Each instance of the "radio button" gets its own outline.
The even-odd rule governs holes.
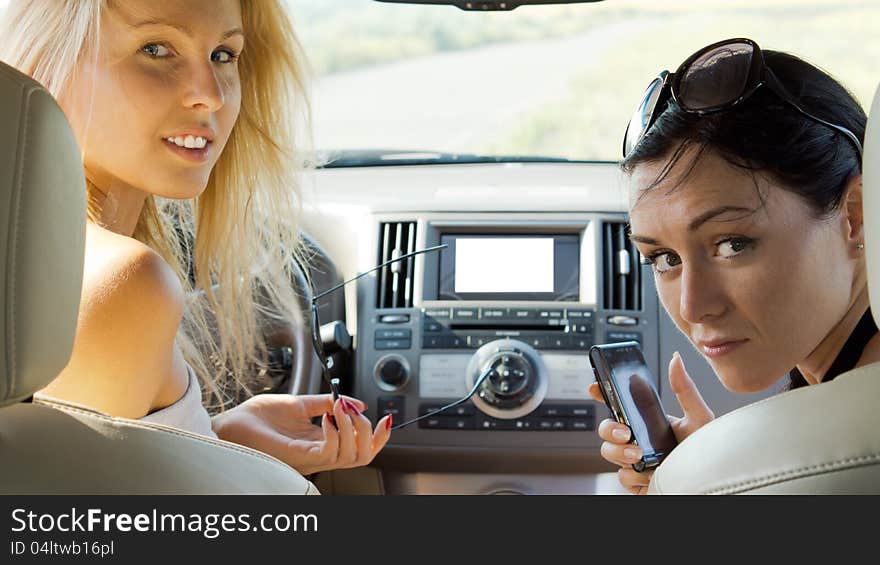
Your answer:
[[[590,348],[593,344],[592,339],[585,337],[576,337],[572,339],[572,348],[579,350],[585,350]]]
[[[411,329],[381,329],[375,331],[375,339],[379,340],[386,339],[411,339]]]
[[[446,344],[445,336],[435,335],[423,335],[422,348],[425,349],[438,349],[446,347],[445,342]]]
[[[515,420],[515,429],[520,430],[533,430],[536,428],[536,424],[534,420],[527,419]]]
[[[567,310],[567,319],[580,323],[585,320],[590,321],[592,317],[593,312],[588,310]]]
[[[429,308],[423,310],[423,316],[438,319],[450,319],[450,308]]]
[[[476,425],[476,429],[487,430],[511,430],[516,429],[515,421],[484,417],[478,419]]]
[[[486,335],[468,335],[468,343],[471,348],[477,348],[481,347],[487,343],[496,339],[494,336]]]
[[[394,324],[407,323],[410,321],[410,316],[407,314],[388,314],[379,316],[379,322],[382,323]]]
[[[467,337],[463,335],[453,335],[455,334],[446,336],[447,343],[447,347],[452,348],[468,348],[469,346]]]
[[[639,332],[607,332],[606,337],[606,343],[614,343],[628,341],[637,341],[641,346],[642,340],[642,334]]]
[[[567,336],[549,336],[546,338],[548,342],[546,348],[549,349],[557,349],[555,350],[569,349],[572,347],[572,343],[571,339]]]
[[[592,406],[572,406],[568,408],[567,415],[579,418],[594,418],[594,410]]]
[[[474,405],[465,404],[450,408],[435,415],[436,417],[453,418],[471,417],[475,414]],[[419,415],[422,416],[441,408],[446,404],[421,404],[419,408]]]
[[[537,318],[538,311],[532,309],[511,308],[509,311],[509,315],[511,319],[518,320],[533,319]]]
[[[472,416],[476,413],[473,405],[460,405],[449,409],[445,412],[457,416]]]
[[[537,314],[537,318],[544,320],[560,320],[564,318],[564,311],[560,309],[554,309],[552,310],[539,310]]]
[[[594,420],[573,419],[569,421],[569,430],[578,431],[593,431],[595,427]]]
[[[377,408],[379,419],[391,413],[394,421],[403,422],[404,420],[404,405],[405,397],[401,396],[390,396],[386,397],[379,397],[377,400]]]
[[[565,416],[567,411],[565,407],[559,406],[544,406],[541,410],[541,415],[547,417],[558,417]]]
[[[444,330],[444,326],[433,318],[428,318],[426,317],[423,322],[423,333],[438,333]]]
[[[508,308],[481,308],[480,311],[480,318],[483,319],[499,320],[508,318]]]
[[[547,336],[531,336],[526,338],[524,336],[523,341],[524,341],[533,347],[537,349],[548,349],[549,339]]]
[[[623,326],[629,326],[638,325],[638,318],[630,316],[620,315],[615,315],[607,317],[607,321],[609,324]]]
[[[475,426],[475,422],[473,417],[466,417],[462,418],[447,418],[446,425],[447,429],[472,430]]]
[[[443,406],[442,405],[420,404],[419,409],[419,416],[423,416]]]
[[[375,339],[375,350],[392,350],[411,349],[411,339]]]
[[[475,308],[454,308],[453,311],[452,320],[457,321],[473,321],[478,319],[479,310]]]
[[[418,422],[420,428],[433,429],[443,429],[445,425],[443,419],[436,417],[431,417]]]

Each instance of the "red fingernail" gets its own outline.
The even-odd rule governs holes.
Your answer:
[[[354,415],[359,414],[358,413],[355,407],[348,401],[342,398],[343,408],[347,414],[348,413],[350,415]]]
[[[386,423],[386,430],[390,430],[392,426],[393,415],[391,414],[389,414]]]

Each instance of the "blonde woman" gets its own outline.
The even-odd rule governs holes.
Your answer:
[[[59,101],[71,123],[83,154],[89,202],[84,283],[76,338],[70,364],[42,393],[87,405],[116,416],[160,422],[247,445],[277,457],[303,473],[368,464],[389,439],[391,420],[386,416],[373,431],[359,400],[321,396],[258,395],[211,418],[202,403],[198,374],[205,386],[209,403],[219,407],[242,387],[247,375],[265,366],[266,340],[257,320],[269,316],[287,325],[301,320],[288,271],[298,250],[296,222],[298,207],[294,145],[295,120],[307,115],[298,42],[282,7],[274,0],[20,0],[11,4],[1,26],[0,59],[39,80]],[[257,306],[257,295],[268,296],[269,306]],[[322,416],[321,427],[310,424],[314,416]]]

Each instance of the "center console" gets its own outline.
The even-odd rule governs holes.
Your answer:
[[[418,417],[463,398],[484,378],[468,401],[395,432],[383,455],[391,464],[417,452],[491,453],[529,453],[551,458],[556,455],[597,456],[600,442],[594,430],[607,411],[586,393],[593,378],[586,351],[595,343],[638,340],[654,374],[658,376],[658,309],[649,268],[641,265],[637,252],[628,239],[623,214],[580,213],[427,213],[414,216],[394,214],[376,216],[373,228],[375,256],[369,259],[375,265],[420,249],[441,245],[442,249],[399,261],[359,281],[355,395],[368,403],[371,419],[391,413],[395,424]],[[372,266],[365,259],[362,271]]]

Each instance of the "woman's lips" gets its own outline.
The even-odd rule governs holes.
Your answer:
[[[730,353],[745,343],[748,339],[743,339],[741,340],[720,341],[704,342],[699,342],[699,346],[702,353],[709,358],[718,358]]]
[[[208,154],[213,143],[209,141],[205,147],[201,149],[180,147],[176,144],[165,139],[162,139],[163,144],[170,150],[187,161],[200,164],[208,161]]]

